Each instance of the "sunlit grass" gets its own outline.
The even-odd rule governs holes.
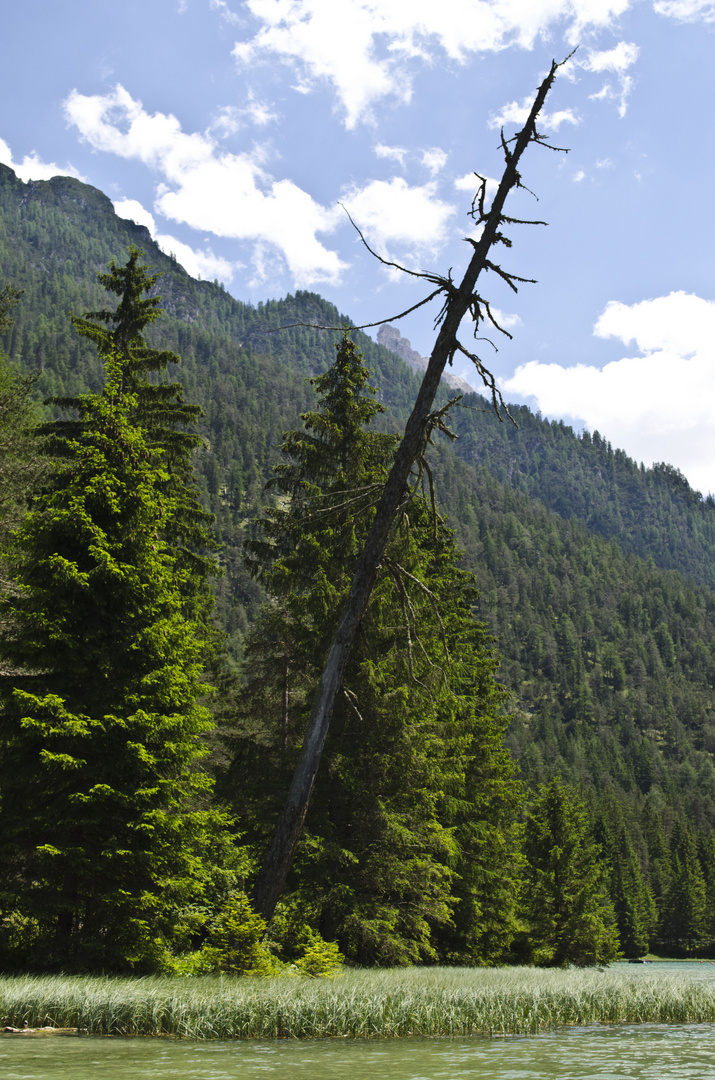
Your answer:
[[[564,1026],[597,1023],[689,1023],[715,1020],[715,984],[691,982],[676,976],[608,971],[509,969],[411,968],[376,971],[348,971],[335,980],[314,980],[306,978],[262,979],[226,977],[177,978],[41,977],[21,976],[0,978],[0,1019],[4,1025],[75,1028],[90,1034],[165,1035],[197,1039],[359,1037],[376,1038],[486,1034],[531,1034]]]

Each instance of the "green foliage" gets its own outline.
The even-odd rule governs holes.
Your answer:
[[[12,325],[13,319],[11,313],[19,302],[23,291],[9,285],[5,285],[0,292],[0,335],[4,334],[9,330]]]
[[[460,437],[452,447],[439,442],[429,450],[438,498],[465,553],[462,566],[476,574],[480,591],[477,612],[498,640],[503,659],[498,677],[514,694],[507,741],[529,789],[559,773],[580,791],[596,821],[605,812],[609,832],[600,837],[622,935],[631,901],[620,908],[617,893],[633,895],[638,871],[657,906],[659,947],[668,948],[663,922],[672,881],[670,843],[678,821],[707,839],[715,828],[715,568],[715,504],[700,498],[671,466],[642,469],[596,433],[581,435],[513,406],[519,426],[497,424],[487,412],[457,410],[450,421]],[[0,278],[25,291],[3,341],[21,379],[40,373],[33,390],[38,397],[75,397],[104,387],[104,368],[91,338],[71,334],[65,312],[100,311],[106,298],[96,273],[129,245],[143,246],[162,277],[165,312],[160,329],[149,322],[140,331],[146,348],[181,353],[185,395],[203,409],[194,429],[206,442],[194,451],[202,506],[214,514],[224,576],[215,582],[216,612],[235,663],[243,655],[247,632],[265,598],[265,589],[245,568],[241,547],[264,500],[263,486],[279,453],[281,433],[297,427],[298,414],[312,408],[307,378],[328,370],[334,356],[331,333],[307,327],[281,330],[289,322],[343,325],[347,319],[317,295],[301,291],[280,301],[242,304],[211,283],[193,280],[158,249],[145,229],[117,217],[103,193],[68,177],[26,184],[0,165]],[[257,844],[264,842],[300,737],[300,725],[311,686],[309,669],[281,666],[299,644],[285,604],[279,599],[265,616],[271,648],[247,646],[255,676],[238,693],[252,698],[256,708],[241,711],[241,751],[232,779]],[[417,377],[391,354],[355,332],[387,411],[372,417],[373,430],[396,432],[414,398]],[[491,898],[499,920],[498,882],[484,882],[479,909],[463,895],[452,917],[488,927]],[[326,849],[318,828],[301,853],[306,865],[318,865]],[[195,545],[166,532],[160,537],[188,560]],[[440,955],[459,956],[462,944],[450,944],[448,922],[440,931]],[[148,380],[177,385],[173,359],[165,373],[148,371]],[[2,452],[18,456],[21,447],[11,424]],[[229,681],[224,679],[224,713],[236,722]],[[269,755],[272,763],[263,790],[253,776]],[[621,824],[636,858],[618,852]],[[13,496],[18,518],[24,506],[24,477]],[[449,886],[453,898],[466,887],[462,869]],[[617,824],[606,804],[614,798],[623,818]],[[483,957],[494,936],[486,930],[479,948]],[[107,334],[118,324],[89,319]],[[328,583],[325,602],[336,600],[339,590]],[[286,715],[293,731],[274,735]],[[220,772],[224,763],[216,752],[211,767]],[[290,496],[274,488],[279,507]],[[699,855],[704,874],[708,858],[701,844]],[[144,426],[152,450],[162,448]],[[500,850],[493,835],[484,850]],[[263,676],[271,692],[259,695]]]
[[[639,957],[647,952],[656,927],[657,912],[653,896],[644,875],[630,837],[623,823],[617,834],[605,848],[611,867],[609,892],[613,901],[621,948],[627,958]]]
[[[25,512],[30,492],[38,482],[43,466],[42,458],[33,436],[33,430],[38,420],[38,411],[32,399],[33,378],[23,375],[17,365],[11,363],[0,348],[0,560],[0,598],[11,586],[11,574],[5,560],[9,535],[19,523]],[[0,334],[6,333],[12,326],[12,311],[19,301],[21,292],[7,285],[0,293]]]
[[[651,557],[660,568],[678,570],[694,582],[715,587],[715,502],[690,488],[686,478],[675,468],[662,462],[646,470],[596,432],[577,435],[561,421],[547,422],[523,405],[509,406],[518,426],[493,424],[487,415],[469,414],[455,416],[454,426],[460,438],[454,449],[460,458],[479,467],[486,466],[491,475],[516,492],[538,499],[565,521],[576,517],[590,532],[617,541],[622,549],[645,558]]]
[[[503,694],[494,682],[495,661],[487,635],[472,618],[473,578],[459,569],[452,534],[419,494],[412,494],[393,533],[345,675],[344,693],[336,708],[297,863],[293,887],[313,925],[354,961],[390,964],[437,958],[439,947],[459,950],[474,962],[489,962],[502,954],[514,929],[517,789],[501,739],[504,727]],[[320,408],[304,415],[304,429],[285,436],[283,451],[290,461],[278,467],[272,484],[282,498],[265,512],[250,550],[255,572],[275,599],[249,635],[246,651],[251,673],[237,723],[233,776],[242,780],[242,818],[254,817],[257,840],[280,808],[323,660],[395,446],[395,438],[369,430],[368,425],[381,411],[360,355],[347,335],[339,345],[335,366],[315,380]],[[439,927],[448,932],[449,944],[441,943]]]
[[[236,975],[268,976],[278,974],[280,969],[273,956],[263,943],[266,929],[265,921],[253,912],[245,892],[231,897],[218,911],[213,913],[208,922],[206,943],[197,955],[200,971],[223,971]]]
[[[634,976],[626,964],[603,971],[503,968],[498,969],[419,967],[387,970],[346,970],[341,979],[238,979],[224,976],[187,979],[60,976],[0,978],[0,1013],[10,1025],[80,1027],[91,1035],[173,1036],[178,1039],[392,1039],[412,1036],[452,1038],[469,1035],[526,1035],[594,1024],[711,1024],[715,1018],[715,993],[709,981],[679,979],[651,972]]]
[[[563,967],[567,965],[588,966],[609,962],[619,955],[614,913],[604,889],[604,867],[600,860],[600,850],[591,837],[585,806],[560,780],[555,779],[540,788],[528,813],[524,849],[527,862],[524,911],[528,927],[527,955],[539,966]]]
[[[2,647],[15,672],[4,678],[1,724],[2,760],[0,823],[5,849],[2,907],[12,922],[19,915],[35,920],[38,930],[20,961],[45,966],[150,969],[160,963],[180,911],[208,891],[212,872],[202,853],[213,844],[224,848],[225,818],[205,803],[211,781],[197,765],[203,755],[202,736],[210,725],[208,710],[196,701],[206,690],[201,677],[207,630],[203,621],[187,619],[185,599],[190,572],[161,537],[175,510],[159,449],[152,448],[135,420],[138,396],[127,392],[121,359],[113,355],[106,359],[107,381],[104,393],[77,398],[78,419],[70,430],[60,424],[52,440],[60,462],[18,532],[15,544],[19,593],[11,602],[12,627]]]
[[[173,351],[150,348],[142,335],[161,315],[159,295],[153,295],[159,274],[152,274],[139,262],[144,253],[132,245],[126,265],[120,267],[112,260],[109,273],[98,274],[99,281],[107,291],[120,297],[116,309],[88,312],[82,317],[72,316],[72,323],[78,335],[93,342],[106,369],[116,371],[116,386],[104,390],[132,401],[129,417],[131,422],[142,429],[148,448],[156,452],[157,481],[163,497],[171,500],[172,512],[162,524],[161,535],[171,546],[178,570],[188,570],[181,579],[186,602],[193,604],[193,616],[200,609],[204,620],[209,618],[213,603],[205,581],[218,570],[215,561],[204,554],[215,544],[210,528],[214,518],[202,509],[198,499],[194,469],[194,450],[203,443],[198,435],[185,429],[201,415],[201,407],[185,403],[182,384],[166,378],[167,369],[179,364],[181,359]],[[67,420],[52,424],[54,438],[71,438],[77,429],[77,421]],[[77,398],[54,398],[54,404],[81,411],[81,400]],[[151,377],[164,374],[162,381],[150,381]]]
[[[301,974],[314,978],[321,977],[334,977],[339,974],[344,958],[340,951],[336,942],[326,942],[316,931],[309,931],[308,939],[306,945],[304,955],[296,960],[295,966]]]
[[[663,902],[659,935],[673,945],[685,947],[688,951],[702,937],[706,928],[707,896],[706,882],[698,855],[696,840],[690,830],[677,822],[670,841],[670,882]]]

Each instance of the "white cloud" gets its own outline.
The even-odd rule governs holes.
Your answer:
[[[24,157],[21,162],[15,162],[9,145],[0,138],[0,160],[14,171],[21,180],[26,183],[32,180],[48,180],[56,176],[71,176],[81,180],[85,179],[71,164],[61,167],[54,163],[48,163],[42,162],[34,151]]]
[[[707,23],[715,21],[715,5],[712,0],[660,0],[654,4],[654,10],[659,14],[674,18],[680,21],[703,21]]]
[[[570,367],[533,361],[518,368],[503,388],[506,392],[533,398],[546,415],[578,417],[646,465],[663,460],[680,468],[694,487],[706,493],[715,491],[715,303],[680,291],[631,305],[610,301],[593,330],[598,337],[615,337],[627,345],[634,343],[641,354],[606,364],[603,369],[581,364]]]
[[[585,178],[586,174],[584,170],[578,170],[572,179],[574,183],[579,183]]]
[[[389,181],[375,180],[360,188],[355,187],[344,194],[343,200],[351,216],[373,248],[384,256],[396,248],[408,254],[411,259],[418,260],[437,251],[447,238],[448,221],[455,212],[455,208],[436,197],[436,185],[431,182],[421,186],[411,186],[402,178],[393,178]]]
[[[474,194],[478,191],[482,180],[473,172],[461,176],[454,181],[454,186],[457,190],[464,191]],[[499,181],[490,177],[486,177],[486,199],[487,203],[491,201],[498,189]]]
[[[593,72],[612,71],[618,74],[622,74],[637,61],[640,50],[636,44],[622,41],[612,49],[601,51],[593,51],[587,54],[586,58],[581,62],[583,67]]]
[[[533,97],[526,97],[521,104],[515,101],[505,105],[499,113],[490,117],[489,126],[494,129],[500,128],[511,123],[523,125],[527,120],[533,105]],[[541,131],[556,132],[563,123],[577,125],[581,122],[571,108],[550,113],[542,111],[539,116],[538,126]]]
[[[422,151],[422,163],[428,170],[431,176],[435,176],[443,169],[448,157],[447,153],[438,147]]]
[[[160,176],[154,210],[169,219],[215,235],[244,241],[254,246],[254,265],[268,273],[276,271],[275,263],[284,260],[296,286],[305,287],[320,281],[336,282],[345,266],[336,252],[324,247],[316,234],[331,232],[342,219],[338,207],[324,208],[290,180],[274,180],[264,169],[261,148],[248,153],[230,154],[221,150],[210,133],[183,133],[176,117],[160,113],[150,114],[119,84],[111,94],[85,96],[73,90],[65,103],[66,117],[94,148],[143,162]],[[275,253],[272,267],[270,253]]]
[[[490,305],[491,312],[495,320],[499,326],[506,330],[510,330],[514,327],[522,325],[522,318],[517,314],[504,312],[494,305]]]
[[[227,260],[214,254],[209,248],[203,251],[194,249],[188,245],[167,234],[158,234],[154,239],[165,253],[174,256],[191,277],[207,279],[217,279],[229,284],[235,272],[236,266]]]
[[[668,350],[684,356],[691,356],[708,348],[715,354],[715,302],[705,300],[693,294],[678,291],[657,299],[643,301],[630,306],[616,301],[610,301],[594,326],[594,335],[603,338],[617,338],[627,345],[635,343],[642,352],[653,352],[657,350]]]
[[[618,111],[621,118],[625,116],[627,109],[627,100],[633,86],[633,79],[625,72],[637,61],[640,50],[636,44],[622,41],[612,49],[601,51],[593,51],[587,54],[584,60],[580,61],[580,65],[587,70],[595,73],[612,72],[618,77],[618,86],[615,90],[610,83],[605,83],[601,90],[589,96],[593,99],[618,101],[619,105]]]
[[[232,54],[244,68],[264,60],[281,61],[291,66],[297,78],[296,91],[309,92],[317,85],[329,83],[345,113],[346,126],[351,129],[358,121],[371,119],[373,106],[388,95],[405,102],[411,98],[411,81],[416,63],[430,63],[440,51],[452,62],[463,63],[473,54],[516,46],[529,49],[554,27],[564,28],[568,40],[575,44],[591,30],[607,27],[628,8],[631,0],[474,0],[409,0],[287,0],[245,0],[245,5],[259,25],[254,35],[236,43]]]
[[[241,24],[243,21],[241,17],[230,9],[226,0],[210,0],[210,7],[214,10],[219,11],[221,15],[228,23]]]
[[[373,149],[377,157],[396,161],[402,167],[404,167],[404,161],[405,157],[408,152],[407,148],[399,146],[392,147],[382,144],[376,144]]]
[[[447,153],[438,147],[411,151],[401,146],[390,146],[379,143],[372,148],[378,158],[393,160],[399,164],[401,168],[405,168],[405,158],[409,155],[420,154],[420,164],[427,169],[433,178],[444,168],[448,158]]]
[[[143,207],[143,206],[138,200],[124,198],[113,203],[115,212],[119,217],[133,221],[148,228],[150,233],[154,236],[156,227],[153,215]]]
[[[250,124],[259,127],[263,127],[279,119],[278,114],[268,103],[256,99],[252,91],[249,91],[246,104],[242,106],[226,106],[220,109],[211,126],[211,131],[216,133],[220,137],[224,137],[234,134]]]
[[[152,214],[144,208],[138,200],[126,198],[113,203],[117,216],[135,221],[138,224],[146,226],[159,246],[166,254],[173,255],[176,259],[191,276],[198,278],[218,279],[227,284],[231,281],[237,266],[220,256],[216,256],[208,247],[204,251],[198,250],[168,234],[157,234],[155,220]]]

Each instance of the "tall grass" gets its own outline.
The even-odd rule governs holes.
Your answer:
[[[5,1025],[38,1027],[48,1025],[107,1035],[169,1035],[195,1039],[356,1037],[371,1038],[481,1034],[531,1034],[568,1025],[603,1023],[681,1023],[715,1021],[715,985],[648,973],[630,977],[621,970],[601,971],[510,969],[410,968],[381,971],[349,971],[335,980],[204,977],[200,978],[0,977],[0,1019]]]

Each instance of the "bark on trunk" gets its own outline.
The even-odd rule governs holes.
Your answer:
[[[433,402],[446,364],[456,351],[456,337],[461,321],[473,302],[477,279],[487,264],[489,251],[499,236],[499,226],[504,223],[503,207],[509,191],[519,184],[518,162],[528,144],[537,140],[536,121],[560,65],[554,63],[538,91],[526,124],[514,141],[513,150],[506,150],[507,164],[482,233],[461,284],[448,290],[445,315],[419,392],[378,505],[374,521],[352,581],[350,592],[326,660],[286,804],[263,862],[253,894],[254,909],[267,920],[271,918],[288,874],[305,820],[331,717],[355,635],[369,599],[395,516],[406,492],[412,467],[427,439]]]

